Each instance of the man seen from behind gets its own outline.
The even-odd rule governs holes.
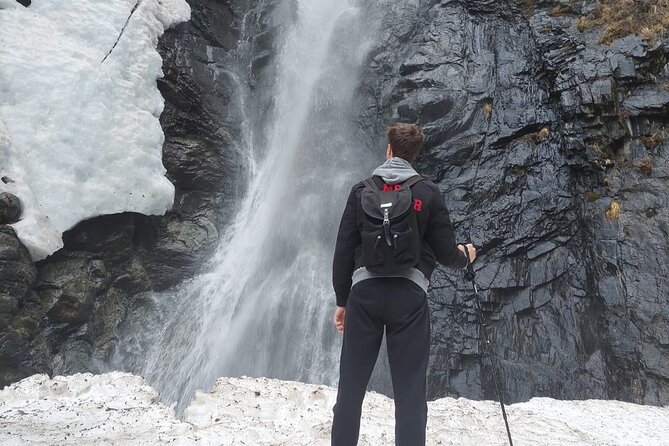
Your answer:
[[[336,296],[335,327],[343,335],[338,392],[334,413],[331,442],[332,446],[356,446],[358,441],[362,403],[379,351],[385,329],[395,406],[395,441],[397,446],[425,446],[427,416],[426,379],[430,341],[430,322],[426,294],[430,278],[437,262],[450,268],[464,268],[477,257],[473,245],[456,245],[454,231],[441,191],[435,184],[419,176],[412,166],[424,144],[421,128],[413,124],[395,123],[388,128],[387,160],[372,172],[372,177],[353,186],[348,198],[338,232],[333,263],[333,284]]]

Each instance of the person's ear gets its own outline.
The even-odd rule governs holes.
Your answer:
[[[388,144],[386,153],[387,159],[389,159],[393,157],[393,152],[392,148],[390,144]]]

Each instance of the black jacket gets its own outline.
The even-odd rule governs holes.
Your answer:
[[[421,252],[421,259],[417,267],[429,281],[437,261],[447,267],[462,268],[467,265],[467,257],[456,247],[454,231],[442,194],[436,185],[428,180],[424,180],[411,187],[418,224],[422,239]],[[352,283],[352,272],[361,266],[361,239],[362,215],[361,194],[365,184],[361,182],[353,186],[349,195],[339,228],[335,249],[333,264],[333,282],[337,306],[345,306]],[[373,177],[379,188],[383,188],[383,180],[379,177]]]

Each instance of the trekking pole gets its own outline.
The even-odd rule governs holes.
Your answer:
[[[495,389],[500,404],[503,417],[510,446],[513,446],[513,443],[502,394],[500,391],[500,386],[490,341],[484,321],[483,316],[483,312],[481,304],[480,297],[475,280],[475,272],[472,263],[468,261],[467,270],[465,274],[466,279],[472,282],[478,313],[478,318],[481,331],[490,362],[492,370]],[[468,259],[470,258],[468,249],[465,243],[464,247]]]

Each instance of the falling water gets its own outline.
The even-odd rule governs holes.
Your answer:
[[[273,86],[274,107],[270,118],[251,126],[246,142],[252,167],[246,196],[239,204],[236,219],[226,232],[206,272],[170,291],[150,296],[151,312],[140,319],[125,321],[120,338],[116,365],[141,374],[160,391],[164,401],[178,401],[178,410],[187,404],[195,390],[208,388],[217,377],[235,375],[263,376],[333,384],[336,380],[339,337],[333,329],[331,319],[335,299],[330,283],[333,246],[340,215],[350,186],[363,177],[379,158],[361,142],[360,132],[351,118],[359,71],[371,43],[371,27],[364,23],[365,10],[353,1],[331,0],[295,1],[294,23],[286,29],[275,59],[277,77]],[[245,107],[257,106],[253,100],[247,100]]]

